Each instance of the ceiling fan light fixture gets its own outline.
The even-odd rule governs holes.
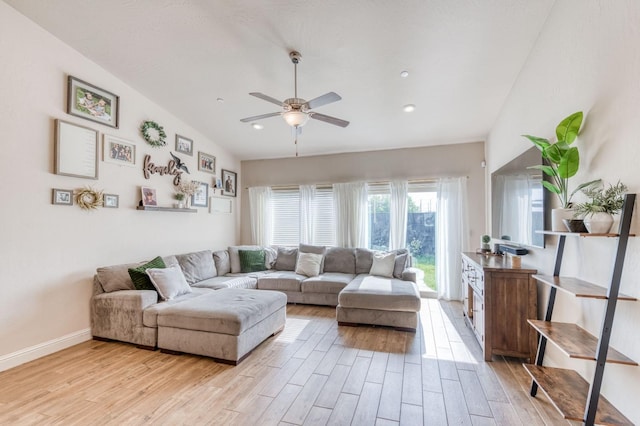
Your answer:
[[[284,112],[283,116],[284,120],[292,127],[300,127],[304,126],[307,122],[309,118],[308,114],[300,111],[294,110]]]

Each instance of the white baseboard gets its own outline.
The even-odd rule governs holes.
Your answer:
[[[6,355],[0,356],[0,371],[4,371],[17,366],[67,348],[91,339],[91,330],[88,328],[61,337],[26,348]]]

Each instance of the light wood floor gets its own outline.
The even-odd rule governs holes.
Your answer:
[[[289,305],[286,330],[265,342],[237,367],[219,364],[207,358],[188,355],[171,355],[139,349],[129,344],[90,341],[13,369],[0,373],[0,424],[100,424],[149,424],[328,425],[458,425],[567,425],[542,394],[533,399],[528,396],[528,377],[517,359],[495,358],[493,363],[483,363],[479,346],[463,322],[460,304],[423,298],[420,330],[415,334],[373,327],[337,327],[334,308]]]

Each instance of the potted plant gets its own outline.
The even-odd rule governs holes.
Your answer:
[[[482,235],[481,240],[481,251],[484,253],[490,253],[491,249],[490,245],[491,237],[488,235]]]
[[[568,182],[577,172],[579,168],[579,153],[577,147],[570,145],[577,139],[583,120],[583,113],[579,111],[570,115],[561,121],[556,128],[557,141],[553,144],[547,139],[529,135],[522,135],[528,139],[541,151],[544,164],[530,167],[538,169],[551,178],[551,181],[542,181],[543,186],[549,191],[557,195],[560,202],[560,209],[552,209],[552,230],[557,231],[567,230],[562,219],[570,219],[574,213],[571,209],[571,201],[574,194],[578,191],[593,184],[599,180],[587,182],[580,185],[570,193]]]
[[[177,201],[176,206],[176,208],[183,208],[184,206],[184,204],[185,194],[181,192],[176,192],[174,195],[174,199]]]
[[[588,201],[578,204],[576,208],[576,216],[583,216],[584,222],[587,229],[590,233],[608,233],[613,223],[613,219],[612,215],[619,213],[622,208],[624,201],[624,195],[628,187],[619,181],[616,185],[610,185],[605,189],[602,185],[592,186],[581,191],[590,199]]]

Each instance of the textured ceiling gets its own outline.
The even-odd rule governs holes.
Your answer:
[[[295,153],[291,130],[279,116],[260,121],[266,128],[257,132],[240,118],[277,111],[279,107],[248,95],[257,91],[282,100],[293,96],[293,67],[287,53],[295,49],[304,55],[298,70],[299,96],[308,100],[333,90],[342,96],[342,101],[317,108],[319,112],[351,121],[350,127],[342,128],[311,119],[299,139],[301,155],[307,155],[457,143],[485,140],[552,6],[554,0],[319,0],[215,0],[5,0],[9,5],[180,118],[242,159],[289,157]],[[404,113],[401,106],[415,103],[414,113]],[[407,78],[399,77],[402,69],[410,72]],[[224,98],[224,103],[215,102],[218,97]]]

